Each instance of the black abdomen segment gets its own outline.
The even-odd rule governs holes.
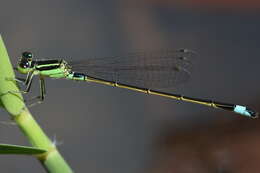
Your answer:
[[[80,80],[85,81],[86,75],[82,73],[74,72],[72,74],[73,76],[71,77],[75,80]]]

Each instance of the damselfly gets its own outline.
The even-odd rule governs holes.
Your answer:
[[[33,54],[30,52],[23,52],[19,60],[17,68],[18,71],[23,74],[27,74],[26,79],[16,79],[16,80],[25,84],[27,88],[22,92],[26,93],[30,91],[32,80],[35,75],[39,75],[40,87],[40,95],[38,98],[41,103],[44,99],[46,94],[44,78],[46,77],[55,78],[63,78],[72,80],[92,82],[136,91],[148,94],[160,96],[182,101],[194,103],[235,112],[236,113],[253,118],[257,117],[258,113],[251,109],[245,106],[233,104],[224,103],[211,100],[202,99],[189,97],[182,95],[153,90],[156,88],[163,88],[175,86],[176,84],[185,82],[189,78],[190,74],[189,68],[191,63],[187,57],[194,53],[186,49],[179,49],[181,50],[168,51],[148,52],[150,53],[141,52],[122,57],[113,57],[90,59],[77,62],[68,62],[62,59],[48,59],[50,60],[33,59]]]

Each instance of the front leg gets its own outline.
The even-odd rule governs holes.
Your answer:
[[[26,84],[26,86],[25,90],[15,91],[7,91],[7,92],[0,95],[0,97],[5,96],[3,95],[9,94],[16,95],[16,93],[22,93],[24,94],[29,92],[31,87],[32,81],[34,76],[33,72],[29,72],[31,73],[28,73],[26,79],[19,78],[17,79],[12,79],[8,78],[5,80],[14,81],[12,82],[17,81],[23,83],[25,86]]]
[[[33,70],[31,73],[30,71],[27,75],[26,79],[20,78],[15,78],[14,80],[20,83],[21,83],[26,86],[25,90],[22,90],[18,92],[21,93],[28,93],[30,91],[32,82],[33,80],[34,75]]]
[[[26,86],[25,89],[26,90],[14,91],[9,91],[6,93],[4,94],[11,93],[24,93],[24,94],[29,92],[31,87],[32,81],[34,76],[34,72],[32,71],[31,73],[30,71],[27,75],[26,79],[22,78],[6,78],[6,80],[11,81],[15,82],[14,81],[21,83]]]
[[[34,73],[32,72],[28,74],[26,80],[25,79],[26,90],[25,88],[24,93],[28,93],[30,91],[32,82],[33,81]]]
[[[29,104],[28,107],[30,107],[34,106],[38,104],[41,104],[44,100],[46,93],[44,78],[40,76],[39,85],[40,83],[40,95],[32,98],[27,101],[33,102],[31,103],[33,104]]]
[[[26,85],[26,88],[28,84],[30,84],[33,77],[33,72],[29,72],[29,74],[28,72],[25,79],[23,78],[18,77],[14,78],[6,78],[6,80],[11,81],[15,82],[13,81],[15,81],[24,85]]]
[[[7,93],[13,93],[11,94],[18,93],[24,93],[24,94],[29,92],[31,88],[32,83],[34,75],[33,71],[28,73],[26,79],[23,78],[19,78],[11,79],[16,81],[20,83],[21,83],[26,86],[25,90],[17,91],[10,91]],[[30,107],[35,105],[38,104],[42,103],[45,97],[46,93],[44,78],[42,77],[41,76],[39,82],[40,86],[40,95],[29,99],[30,100],[26,100],[26,103],[31,102],[33,103],[28,105],[26,105]]]

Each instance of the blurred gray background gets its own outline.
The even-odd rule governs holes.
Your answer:
[[[192,77],[188,83],[166,90],[172,92],[181,93],[188,96],[212,99],[220,101],[247,105],[259,110],[259,95],[260,53],[259,49],[260,41],[260,15],[257,4],[244,6],[242,0],[237,6],[232,4],[233,0],[212,4],[205,1],[186,1],[180,4],[174,1],[122,0],[99,1],[81,0],[67,1],[59,0],[53,1],[49,0],[41,1],[30,0],[26,1],[16,1],[10,0],[1,2],[0,11],[0,32],[4,40],[12,62],[15,65],[22,51],[28,50],[33,52],[38,58],[65,58],[69,60],[76,60],[122,54],[147,49],[151,50],[187,48],[196,51],[199,56],[192,57],[193,66]],[[44,103],[30,109],[34,116],[50,138],[61,143],[58,147],[62,154],[76,172],[116,173],[167,172],[240,172],[235,169],[246,172],[250,169],[259,170],[257,162],[260,157],[257,146],[260,142],[257,138],[259,121],[241,117],[232,113],[187,103],[180,103],[169,99],[146,95],[123,89],[116,89],[111,87],[64,80],[55,80],[47,79],[47,96]],[[1,172],[37,172],[45,173],[36,159],[26,156],[14,156],[0,155],[0,162]],[[14,144],[29,145],[26,139],[16,126],[1,124],[0,129],[0,142]],[[0,121],[9,121],[9,115],[2,109]],[[38,94],[38,84],[35,79],[31,97]],[[246,152],[240,157],[248,159],[238,162],[240,150]]]

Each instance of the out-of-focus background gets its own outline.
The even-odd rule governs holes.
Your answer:
[[[110,56],[147,49],[151,50],[187,48],[196,51],[199,55],[191,58],[193,66],[192,77],[188,83],[167,90],[171,92],[181,93],[189,96],[206,98],[232,103],[249,105],[256,110],[260,110],[259,76],[260,72],[260,53],[259,49],[260,41],[260,2],[252,0],[243,1],[227,0],[216,1],[202,0],[187,0],[183,1],[159,0],[122,0],[98,1],[78,0],[70,1],[56,0],[34,1],[36,0],[20,1],[9,0],[1,2],[0,11],[0,32],[5,41],[12,63],[15,64],[20,53],[25,50],[33,51],[36,57],[45,58],[65,58],[69,60],[77,60],[96,57]],[[37,120],[52,139],[58,141],[58,147],[65,158],[76,172],[117,173],[165,172],[198,173],[210,172],[225,173],[259,172],[260,168],[259,131],[260,133],[259,121],[241,117],[232,113],[187,103],[179,103],[173,100],[100,85],[83,83],[66,80],[47,80],[47,97],[44,103],[30,109]],[[25,156],[12,156],[0,155],[1,172],[15,173],[20,172],[44,172],[38,161],[31,157]],[[25,145],[29,145],[26,139],[16,126],[0,124],[0,142]],[[9,116],[5,111],[1,110],[0,121],[9,121]],[[32,95],[38,95],[38,84],[35,80]]]

